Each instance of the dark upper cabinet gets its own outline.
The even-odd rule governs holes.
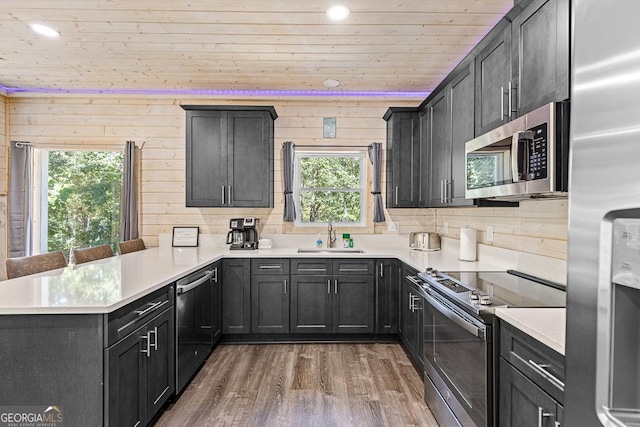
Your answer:
[[[246,334],[250,333],[251,327],[251,305],[250,292],[251,288],[250,259],[225,259],[222,266],[223,276],[222,284],[223,318],[223,334]]]
[[[476,79],[476,117],[475,130],[476,136],[483,134],[506,122],[529,112],[550,102],[569,99],[570,18],[570,0],[523,0],[516,5],[481,44],[481,48],[475,53]]]
[[[427,143],[429,155],[429,161],[428,165],[429,175],[428,183],[429,189],[429,199],[428,206],[432,207],[443,206],[446,204],[445,199],[445,187],[447,182],[450,177],[451,155],[450,132],[450,112],[447,101],[446,90],[437,93],[428,106],[430,111],[429,118],[429,130]]]
[[[476,89],[475,110],[475,135],[481,135],[509,121],[509,93],[513,86],[511,66],[511,26],[505,21],[501,21],[494,29],[490,36],[490,40],[486,46],[479,51],[475,57],[476,78],[475,85]]]
[[[204,106],[185,105],[186,115],[186,207],[272,207],[274,174],[273,155],[274,145],[273,141],[274,121],[277,117],[274,107]]]
[[[513,114],[520,116],[550,102],[569,99],[570,16],[569,11],[569,0],[534,0],[520,13],[514,18],[511,28],[512,38],[512,65],[513,75],[512,80],[515,84],[513,98]]]
[[[433,207],[470,205],[474,201],[465,199],[465,143],[474,137],[474,67],[472,61],[467,61],[464,67],[459,67],[456,73],[447,85],[437,94],[433,97],[431,102],[427,105],[429,122],[427,126],[426,139],[425,143],[428,149],[429,191],[428,206]]]
[[[421,171],[421,151],[419,118],[418,111],[413,108],[392,107],[388,109],[383,118],[387,121],[387,182],[386,199],[388,208],[413,207],[421,207],[420,179]]]

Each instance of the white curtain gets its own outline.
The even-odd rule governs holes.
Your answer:
[[[32,155],[33,149],[26,143],[12,141],[10,145],[9,186],[8,205],[9,239],[8,258],[33,255],[32,240]]]
[[[138,220],[137,197],[136,164],[136,147],[134,141],[127,141],[125,145],[121,202],[121,219],[120,228],[121,234],[120,238],[122,241],[135,239],[138,238]]]

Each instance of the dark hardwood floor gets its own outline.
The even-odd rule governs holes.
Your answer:
[[[219,345],[179,399],[167,408],[156,426],[408,426],[439,426],[423,400],[423,383],[399,344],[267,344],[263,345]]]

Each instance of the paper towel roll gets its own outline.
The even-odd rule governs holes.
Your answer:
[[[476,261],[476,229],[469,227],[465,227],[460,229],[460,252],[459,259],[462,261]]]

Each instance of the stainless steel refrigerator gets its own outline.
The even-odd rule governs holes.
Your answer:
[[[566,352],[565,426],[640,425],[640,24],[640,0],[573,0],[574,31],[571,108],[571,135]]]

